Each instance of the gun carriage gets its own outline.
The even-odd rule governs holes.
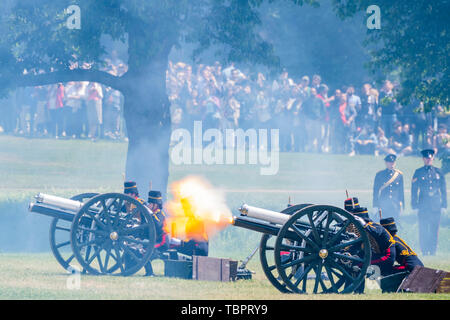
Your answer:
[[[355,291],[364,280],[371,258],[371,242],[363,227],[352,214],[338,207],[323,205],[300,204],[291,206],[279,212],[244,205],[239,209],[241,214],[233,219],[232,225],[262,233],[259,249],[262,268],[269,281],[279,290],[286,293],[349,293]],[[75,258],[83,270],[91,274],[102,274],[124,276],[133,275],[155,256],[155,243],[156,233],[150,210],[136,199],[121,193],[100,194],[81,194],[69,199],[42,194],[37,194],[35,203],[30,203],[29,211],[53,217],[50,229],[50,243],[53,254],[64,269],[68,269]]]
[[[352,214],[340,208],[327,205],[317,205],[302,204],[289,207],[280,212],[272,211],[245,205],[238,210],[242,213],[232,221],[235,226],[263,233],[260,243],[260,258],[263,270],[269,281],[281,292],[306,293],[350,293],[355,291],[363,282],[371,260],[371,243],[368,235],[362,226]]]
[[[126,276],[134,274],[148,262],[154,253],[155,239],[155,229],[150,210],[137,200],[127,195],[119,193],[110,193],[97,195],[93,193],[77,195],[71,199],[67,199],[39,193],[36,197],[36,201],[29,204],[29,211],[53,217],[50,229],[50,244],[53,254],[62,267],[67,270],[74,258],[78,261],[83,271],[93,274],[102,274]]]

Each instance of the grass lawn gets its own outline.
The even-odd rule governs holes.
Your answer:
[[[49,252],[48,241],[49,218],[28,213],[26,207],[36,193],[41,192],[68,197],[83,192],[122,192],[127,143],[100,141],[32,139],[4,136],[0,136],[0,250],[0,299],[244,299],[264,300],[269,299],[450,299],[450,294],[381,294],[379,289],[366,290],[367,294],[362,296],[348,295],[306,296],[281,294],[267,281],[260,267],[257,254],[248,266],[256,272],[253,280],[230,283],[205,282],[161,277],[146,278],[139,274],[129,278],[81,276],[81,290],[68,290],[66,284],[68,277]],[[228,206],[237,214],[237,209],[243,202],[256,206],[277,210],[285,208],[290,196],[292,203],[330,204],[342,207],[346,189],[354,196],[359,197],[361,204],[371,209],[372,185],[375,173],[384,167],[382,157],[363,156],[349,157],[343,155],[282,153],[280,157],[279,173],[272,176],[261,176],[259,165],[170,165],[170,181],[176,181],[188,175],[200,175],[225,192]],[[259,242],[260,235],[250,231],[229,227],[210,240],[210,256],[230,258],[238,260],[244,259]],[[422,165],[421,158],[399,158],[397,167],[404,173],[406,206],[399,230],[404,237],[418,252],[417,223],[409,205],[411,177],[415,169]],[[450,236],[448,214],[443,216],[439,236],[438,256],[423,259],[426,266],[450,271]],[[160,273],[163,266],[156,266]],[[450,190],[449,178],[446,186]]]

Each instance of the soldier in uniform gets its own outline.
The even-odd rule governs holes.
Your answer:
[[[169,249],[169,236],[164,230],[166,215],[163,209],[162,196],[160,191],[155,191],[151,190],[148,194],[148,201],[147,206],[150,210],[152,212],[152,216],[155,227],[156,237],[155,252],[148,263],[144,266],[145,270],[145,275],[149,276],[153,275],[153,270],[151,260],[156,259],[159,255],[161,253]]]
[[[395,259],[395,251],[393,238],[386,229],[379,224],[372,221],[369,216],[367,208],[359,206],[359,202],[357,197],[345,199],[344,206],[345,210],[353,214],[353,215],[362,225],[368,234],[371,245],[371,253],[372,257],[371,261],[371,265],[379,266],[381,275],[384,276],[392,274],[392,270]],[[364,293],[364,281],[355,291],[357,293]]]
[[[382,275],[384,276],[392,273],[392,267],[395,261],[395,254],[394,241],[392,237],[384,227],[370,219],[367,208],[360,206],[357,198],[345,199],[345,208],[348,212],[352,213],[357,220],[361,223],[368,234],[371,241],[372,257],[371,264],[379,267]]]
[[[388,218],[380,219],[380,224],[391,234],[395,242],[394,244],[396,253],[396,261],[399,265],[394,265],[394,272],[399,272],[406,271],[411,272],[417,266],[424,266],[422,262],[417,255],[405,241],[398,236],[397,232],[398,230],[394,218],[390,217]]]
[[[153,275],[153,269],[151,264],[151,260],[158,256],[159,253],[168,249],[169,245],[169,241],[163,227],[164,227],[165,214],[162,209],[162,199],[160,191],[150,191],[148,195],[148,204],[143,199],[139,198],[139,192],[135,181],[128,181],[124,183],[124,193],[134,198],[150,210],[150,215],[154,223],[155,227],[156,236],[155,253],[144,267],[145,269],[145,275],[148,276]],[[128,255],[124,255],[126,265],[132,265],[134,262]],[[136,256],[140,254],[139,252],[135,252]]]
[[[139,196],[139,194],[136,182],[132,181],[126,181],[128,182],[124,182],[124,191],[123,193],[128,195],[134,198],[138,198]]]
[[[396,217],[397,221],[404,206],[404,188],[403,175],[401,171],[395,168],[396,162],[396,156],[393,154],[389,154],[384,159],[386,167],[384,170],[377,172],[374,180],[373,191],[373,207],[375,211],[381,210],[384,216]]]
[[[424,163],[424,166],[416,170],[412,178],[411,197],[411,207],[418,210],[419,234],[419,241],[423,255],[435,255],[437,247],[438,233],[441,212],[447,207],[447,197],[445,177],[442,173],[440,169],[433,166],[434,150],[430,149],[421,151]]]

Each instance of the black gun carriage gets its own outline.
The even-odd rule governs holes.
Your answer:
[[[300,204],[291,206],[279,212],[243,205],[240,209],[241,215],[233,218],[233,225],[262,233],[259,249],[262,268],[269,281],[279,290],[286,293],[349,293],[355,291],[364,280],[370,264],[372,243],[363,227],[352,214],[338,207],[323,205]],[[50,246],[58,262],[67,270],[75,259],[84,271],[93,274],[102,274],[124,276],[132,275],[142,268],[155,254],[155,243],[156,233],[150,210],[136,199],[121,193],[109,193],[103,194],[87,193],[67,199],[43,194],[36,195],[36,201],[30,204],[29,211],[53,217],[50,229]]]
[[[235,226],[263,233],[259,247],[261,264],[264,272],[269,281],[280,291],[286,293],[351,293],[358,289],[364,280],[369,268],[371,259],[371,248],[375,245],[359,221],[350,213],[340,208],[327,205],[321,205],[300,204],[288,207],[280,212],[271,211],[244,205],[238,210],[242,213],[232,221]]]
[[[89,193],[78,195],[69,199],[62,198],[44,194],[37,194],[35,202],[29,204],[29,211],[53,217],[50,227],[50,246],[55,257],[64,269],[69,269],[73,260],[77,260],[83,271],[92,274],[102,274],[126,276],[136,273],[150,260],[154,253],[156,233],[150,210],[136,199],[121,193],[110,193],[102,194]]]

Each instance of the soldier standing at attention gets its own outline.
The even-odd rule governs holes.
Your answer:
[[[434,150],[430,149],[421,151],[423,158],[424,166],[416,170],[413,176],[411,191],[411,205],[413,209],[418,209],[419,237],[420,244],[423,255],[435,255],[437,247],[438,233],[439,224],[440,220],[440,216],[447,206],[447,197],[445,177],[442,173],[440,169],[433,166],[434,154]]]
[[[384,158],[386,169],[378,172],[375,177],[373,188],[373,206],[375,210],[381,209],[383,215],[393,217],[398,220],[403,207],[404,207],[404,190],[403,173],[399,170],[395,168],[396,164],[396,155],[390,154]]]

